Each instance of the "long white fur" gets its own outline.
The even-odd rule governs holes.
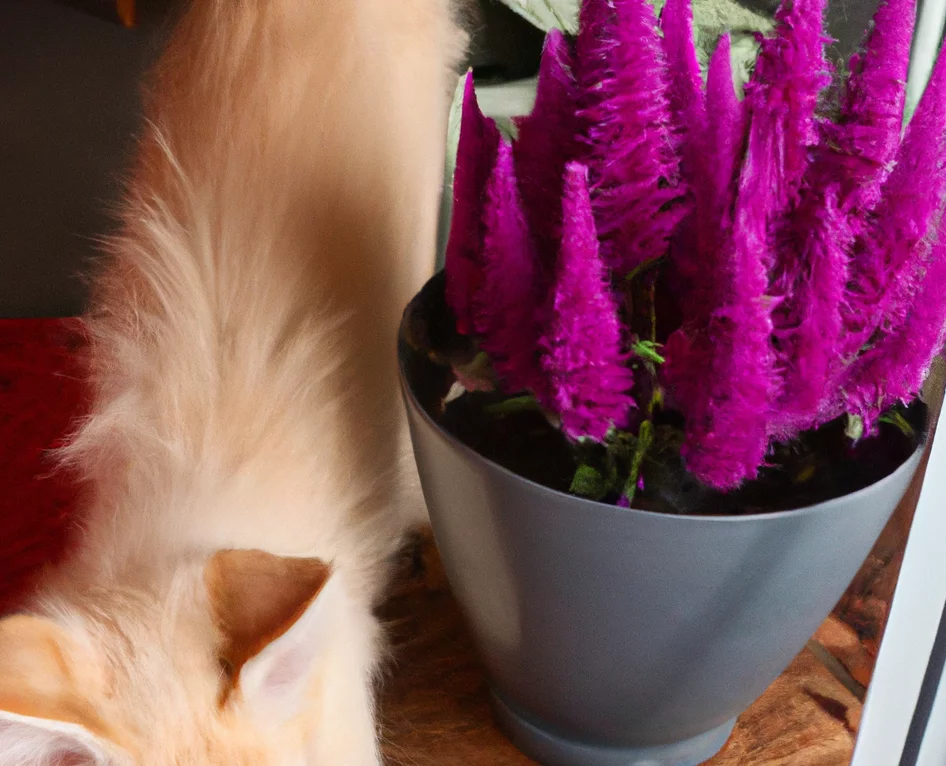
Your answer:
[[[386,564],[400,540],[405,521],[398,511],[405,433],[396,383],[394,338],[401,310],[432,269],[450,73],[462,43],[445,0],[193,0],[154,73],[146,101],[147,122],[128,187],[121,234],[113,241],[88,320],[95,394],[93,409],[65,455],[86,474],[88,494],[78,552],[47,578],[31,609],[66,628],[89,654],[76,659],[99,672],[102,685],[88,690],[98,710],[125,730],[140,762],[151,766],[221,764],[376,764],[371,688],[379,643],[370,610],[384,590]],[[320,557],[335,564],[330,600],[316,600],[324,633],[305,671],[313,676],[296,724],[270,728],[257,708],[265,694],[247,702],[248,722],[220,716],[212,704],[218,683],[210,645],[211,623],[199,575],[206,556],[226,548],[259,548],[279,555]],[[35,763],[18,756],[26,745],[9,732],[28,731],[0,711],[0,763]],[[37,722],[34,737],[62,737],[56,722]]]

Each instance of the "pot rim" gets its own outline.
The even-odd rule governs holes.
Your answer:
[[[916,470],[928,444],[928,433],[925,429],[916,450],[891,473],[882,479],[858,490],[817,504],[794,509],[751,514],[696,515],[672,514],[634,508],[624,508],[572,495],[546,486],[512,471],[482,455],[445,430],[426,410],[419,402],[408,379],[405,367],[406,345],[403,340],[403,335],[399,332],[398,351],[398,370],[402,391],[409,404],[447,446],[483,468],[497,472],[534,489],[562,499],[568,499],[585,512],[614,515],[665,519],[671,523],[692,523],[696,521],[708,523],[730,524],[742,521],[766,521],[832,511],[836,507],[846,506],[852,499],[874,492],[877,488],[897,480],[904,471],[908,470],[912,473]]]

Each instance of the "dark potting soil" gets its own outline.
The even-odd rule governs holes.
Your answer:
[[[877,435],[854,441],[845,433],[846,421],[841,418],[773,449],[757,478],[726,494],[707,487],[687,472],[677,450],[665,449],[646,458],[642,470],[644,485],[635,498],[633,507],[663,513],[701,515],[739,515],[783,511],[807,507],[863,489],[893,473],[925,439],[926,405],[917,401],[901,412],[909,428],[881,422]],[[497,411],[496,405],[509,398],[494,392],[468,392],[444,405],[444,400],[456,379],[453,367],[468,365],[477,355],[472,342],[454,332],[455,319],[443,299],[442,274],[430,282],[406,311],[401,351],[406,376],[419,403],[441,427],[482,456],[523,477],[553,489],[567,493],[580,460],[574,446],[536,410],[520,409]],[[675,413],[658,413],[654,424],[668,445],[683,425]],[[617,502],[617,496],[605,498],[605,502]]]
[[[840,419],[809,433],[790,445],[780,445],[768,456],[769,464],[761,469],[758,478],[727,494],[703,485],[686,470],[677,452],[645,458],[642,471],[644,485],[635,498],[633,507],[663,513],[709,515],[743,515],[805,508],[864,488],[893,473],[915,451],[922,433],[925,407],[918,404],[906,411],[906,419],[915,430],[911,436],[893,424],[881,423],[878,435],[853,443],[845,433],[845,422]],[[443,428],[484,457],[528,479],[566,493],[578,464],[574,449],[557,429],[553,428],[539,412],[521,412],[499,415],[487,411],[500,397],[475,393],[466,394],[446,406],[438,420]],[[617,496],[605,500],[617,502]]]

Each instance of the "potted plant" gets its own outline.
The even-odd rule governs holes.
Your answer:
[[[418,468],[448,577],[468,617],[487,670],[499,720],[518,746],[544,764],[698,764],[722,747],[737,717],[789,663],[841,595],[905,491],[919,462],[925,440],[926,408],[915,396],[944,341],[946,262],[942,200],[946,189],[946,56],[941,56],[914,118],[902,132],[904,91],[915,10],[913,0],[890,0],[880,7],[864,50],[853,58],[846,83],[833,85],[824,56],[823,0],[785,0],[741,100],[733,87],[727,38],[722,37],[703,80],[693,46],[688,0],[669,0],[658,21],[646,0],[584,0],[576,37],[551,31],[544,48],[536,106],[510,143],[479,110],[471,80],[465,90],[446,266],[407,308],[399,344],[402,378]]]

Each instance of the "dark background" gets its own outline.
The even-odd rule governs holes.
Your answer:
[[[144,0],[138,28],[124,29],[111,16],[107,0],[0,0],[0,317],[68,316],[82,311],[87,290],[80,276],[97,250],[96,242],[112,225],[108,212],[120,189],[120,176],[139,122],[138,80],[158,51],[173,0]],[[477,76],[489,81],[533,74],[543,37],[512,13],[489,0],[475,0],[470,14],[475,31],[471,62],[477,69]],[[857,45],[876,7],[877,0],[833,0],[829,13],[829,33],[840,41],[835,55],[844,56]],[[745,0],[746,7],[769,10],[777,0]]]

